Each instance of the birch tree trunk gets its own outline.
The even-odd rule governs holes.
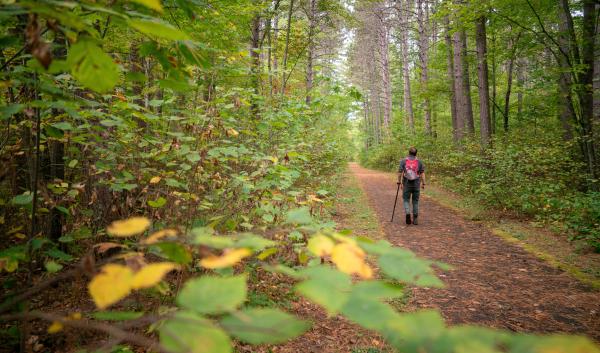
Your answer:
[[[481,145],[485,147],[489,146],[491,139],[490,106],[488,74],[487,52],[486,33],[486,16],[482,16],[476,20],[476,44],[478,63],[478,76],[479,94],[480,128]]]

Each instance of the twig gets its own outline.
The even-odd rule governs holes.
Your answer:
[[[90,320],[86,319],[74,320],[76,319],[70,319],[56,315],[35,311],[22,313],[5,315],[0,316],[0,321],[5,321],[31,319],[39,319],[51,322],[59,322],[65,326],[71,327],[79,329],[99,331],[108,334],[114,338],[114,339],[130,343],[138,346],[147,348],[149,350],[166,353],[170,353],[156,341],[141,335],[126,331],[116,326]]]

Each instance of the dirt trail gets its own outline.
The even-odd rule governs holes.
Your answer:
[[[469,323],[521,332],[535,332],[539,333],[558,332],[585,334],[600,342],[600,293],[589,288],[559,269],[552,268],[547,263],[494,235],[481,224],[463,219],[458,213],[442,206],[426,196],[428,191],[421,194],[419,226],[408,226],[404,224],[404,215],[400,194],[394,223],[389,223],[396,190],[395,175],[366,169],[351,163],[350,168],[365,191],[390,243],[410,249],[422,257],[445,262],[454,266],[454,270],[439,274],[448,287],[441,289],[414,288],[408,311],[424,308],[439,308],[449,324]]]

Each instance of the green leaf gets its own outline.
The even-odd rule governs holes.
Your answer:
[[[242,304],[246,299],[247,292],[245,275],[241,275],[230,277],[221,277],[207,276],[190,280],[186,283],[177,298],[177,303],[182,307],[204,314],[215,314],[222,313],[234,310]]]
[[[153,244],[151,249],[160,256],[175,262],[179,264],[189,264],[192,260],[192,256],[189,250],[183,245],[178,243],[168,242],[163,242],[161,243]]]
[[[398,256],[394,254],[387,254],[380,257],[378,262],[382,271],[387,275],[395,279],[425,287],[443,287],[444,285],[442,281],[437,278],[433,272],[429,261],[413,257]]]
[[[68,163],[68,167],[70,168],[74,168],[78,163],[78,160],[74,159],[72,160]]]
[[[33,200],[33,194],[28,191],[16,196],[12,198],[11,203],[15,205],[18,205],[22,206],[30,204]]]
[[[140,4],[146,7],[161,13],[163,12],[163,8],[160,0],[132,0],[132,1]]]
[[[439,312],[432,310],[424,310],[413,313],[399,314],[392,320],[387,320],[385,327],[381,330],[387,342],[403,352],[419,352],[424,350],[429,351],[428,347],[432,344],[433,341],[444,333],[445,327],[444,321]],[[450,349],[443,351],[454,351]],[[472,352],[468,350],[465,352]]]
[[[47,137],[53,138],[60,139],[64,137],[64,132],[61,130],[52,126],[45,126],[44,129],[44,131]]]
[[[221,322],[221,326],[231,334],[243,342],[254,344],[260,344],[267,343],[272,344],[281,343],[298,336],[307,330],[311,326],[305,321],[299,320],[295,317],[278,309],[266,308],[250,308],[226,317]]]
[[[380,331],[387,327],[387,325],[397,319],[399,315],[394,310],[389,304],[385,304],[371,297],[363,295],[362,293],[352,293],[341,309],[341,311],[347,318],[368,329],[376,330]]]
[[[162,325],[159,332],[161,345],[167,350],[174,353],[228,353],[232,352],[231,343],[229,337],[223,330],[216,326],[206,319],[192,312],[183,311],[176,314]]]
[[[286,223],[291,224],[307,225],[313,223],[313,221],[308,208],[307,207],[304,207],[291,210],[287,213]]]
[[[404,297],[403,286],[391,283],[387,283],[382,281],[376,280],[370,280],[368,281],[361,281],[357,283],[353,286],[352,292],[363,297],[376,299],[393,298]]]
[[[70,216],[70,213],[68,209],[62,206],[55,206],[56,209],[61,212],[68,216],[69,214]]]
[[[47,249],[46,254],[49,256],[55,259],[65,261],[70,261],[74,258],[72,256],[56,248],[52,248],[48,250]]]
[[[122,321],[138,319],[144,315],[144,312],[124,311],[102,311],[91,313],[91,317],[98,320],[117,321]]]
[[[1,107],[0,108],[0,121],[3,120],[10,118],[11,116],[20,112],[25,108],[25,105],[21,104],[13,104]]]
[[[164,39],[169,40],[185,40],[190,39],[188,35],[180,30],[166,23],[153,20],[133,19],[129,21],[130,26],[138,31],[151,37]]]
[[[147,201],[148,205],[154,208],[160,208],[164,206],[166,204],[167,200],[163,197],[159,197],[158,199],[154,200],[149,200]]]
[[[112,90],[119,80],[119,69],[111,57],[107,54],[92,40],[84,37],[80,38],[78,42],[72,45],[67,56],[67,62],[71,68],[71,72],[74,78],[78,80],[84,86],[97,92],[102,93]]]
[[[46,269],[49,273],[55,273],[61,270],[63,267],[62,265],[54,261],[47,261],[44,265]]]
[[[63,130],[72,130],[73,128],[73,127],[70,123],[66,122],[61,122],[53,124],[52,125],[52,126],[58,129]]]
[[[248,234],[243,234],[238,237],[235,246],[240,247],[249,248],[256,251],[260,250],[277,245],[275,241],[270,240],[254,234],[246,233]]]
[[[316,266],[303,269],[300,273],[301,276],[308,277],[308,279],[296,285],[296,290],[309,299],[322,306],[331,314],[336,314],[344,304],[348,298],[351,287],[351,280],[348,275],[328,267],[322,266]]]

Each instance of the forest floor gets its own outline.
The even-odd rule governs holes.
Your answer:
[[[574,278],[571,274],[531,253],[514,241],[507,241],[506,237],[500,236],[484,222],[467,219],[464,214],[450,207],[443,205],[428,195],[428,189],[421,193],[419,225],[405,225],[400,195],[394,223],[389,223],[396,190],[395,175],[363,168],[352,163],[349,169],[359,181],[368,198],[388,241],[395,245],[410,249],[420,256],[450,264],[455,268],[450,271],[437,273],[447,286],[443,289],[413,288],[404,311],[428,308],[435,308],[440,310],[449,325],[468,323],[520,332],[550,333],[557,332],[587,335],[600,342],[600,291]]]

